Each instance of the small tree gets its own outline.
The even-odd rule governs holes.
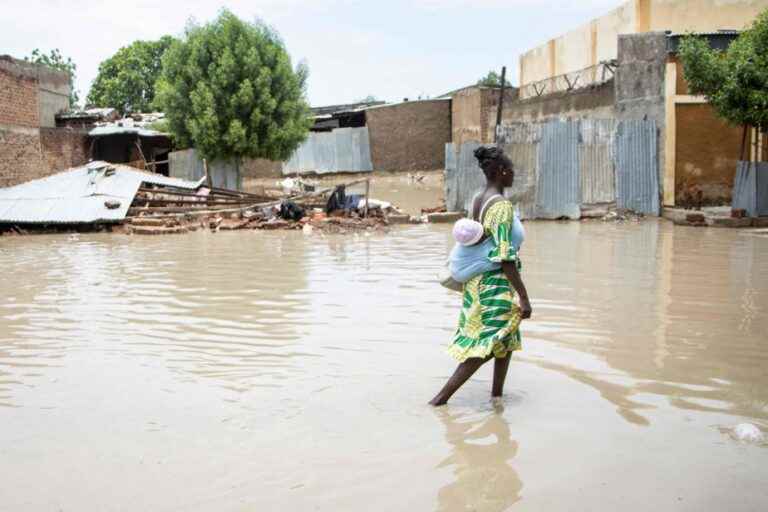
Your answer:
[[[493,87],[497,87],[495,88],[501,87],[501,77],[496,71],[490,70],[486,76],[477,81],[477,86]]]
[[[87,100],[88,105],[98,107],[115,107],[122,114],[133,112],[146,112],[153,109],[155,96],[155,84],[160,75],[163,55],[174,39],[170,36],[165,36],[156,41],[136,41],[130,45],[119,49],[115,54],[100,64],[98,74],[90,90]]]
[[[704,95],[719,115],[733,125],[752,126],[764,131],[768,131],[768,10],[758,17],[750,28],[741,33],[725,52],[711,49],[705,39],[692,35],[687,36],[682,40],[679,50],[679,56],[683,64],[684,75],[693,94]]]
[[[75,87],[76,65],[69,56],[65,59],[58,49],[51,50],[49,54],[42,53],[39,49],[34,49],[30,56],[25,58],[26,61],[44,65],[59,70],[69,73],[70,93],[69,101],[70,108],[76,106],[79,100],[79,94]]]
[[[213,22],[204,25],[188,24],[183,40],[173,43],[163,58],[163,70],[158,86],[158,101],[168,118],[170,130],[178,144],[184,147],[194,146],[209,160],[247,157],[286,160],[305,138],[312,123],[305,97],[307,70],[303,64],[294,70],[284,45],[276,32],[260,22],[246,23],[224,9]]]

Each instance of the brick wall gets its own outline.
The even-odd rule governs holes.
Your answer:
[[[9,125],[31,127],[39,127],[39,117],[37,91],[38,86],[36,80],[27,76],[15,75],[0,67],[0,125]]]
[[[474,86],[458,91],[452,96],[452,140],[454,144],[460,145],[465,142],[493,143],[494,139],[495,123],[497,115],[499,90],[492,88]],[[505,89],[505,108],[516,103],[519,91],[514,88]]]
[[[481,90],[478,88],[469,88],[457,92],[452,98],[452,142],[458,146],[466,142],[487,142],[483,140],[482,117],[482,105]]]
[[[39,132],[33,129],[21,130],[0,130],[0,187],[10,186],[40,177],[40,141]]]
[[[66,129],[50,129],[12,128],[10,129],[0,129],[0,187],[6,187],[45,177],[64,170],[87,163],[88,157],[87,134]]]
[[[600,85],[572,91],[565,91],[517,101],[505,102],[502,114],[502,123],[509,122],[536,122],[554,119],[577,119],[581,118],[602,119],[614,118],[616,114],[615,109],[615,93],[613,80]],[[496,119],[495,113],[488,118],[489,132],[492,135]]]
[[[676,121],[675,204],[684,206],[696,203],[698,192],[702,192],[703,200],[709,204],[730,204],[734,179],[742,141],[742,128],[731,126],[717,116],[711,106],[706,104],[676,105]]]
[[[88,150],[89,150],[87,132],[61,128],[40,128],[40,137],[42,156],[41,165],[44,169],[39,172],[51,173],[82,165],[88,162],[89,157]]]
[[[366,110],[366,121],[369,131],[373,170],[396,171],[410,171],[443,169],[445,165],[445,144],[451,141],[451,100],[425,100],[400,103],[396,105],[377,107]]]

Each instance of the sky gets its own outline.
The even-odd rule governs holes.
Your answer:
[[[512,83],[517,84],[518,56],[529,49],[582,24],[620,4],[622,0],[583,0],[577,3],[565,0],[395,0],[378,1],[328,0],[122,0],[0,0],[0,53],[23,59],[36,48],[46,51],[57,48],[77,64],[77,87],[84,98],[97,73],[99,63],[136,39],[152,40],[167,34],[181,36],[189,20],[208,22],[224,7],[246,20],[260,19],[279,31],[294,64],[304,59],[309,67],[308,99],[313,106],[353,102],[370,95],[385,101],[399,101],[405,98],[434,97],[475,82],[492,69],[498,71],[505,65]]]

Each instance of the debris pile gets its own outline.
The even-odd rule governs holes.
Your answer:
[[[629,221],[638,222],[645,218],[644,214],[635,212],[631,210],[623,209],[615,209],[607,212],[601,219],[604,222],[625,222]]]
[[[279,183],[277,188],[253,193],[213,187],[205,177],[195,183],[105,162],[93,162],[88,165],[14,187],[0,190],[0,232],[17,235],[29,232],[106,231],[143,235],[178,234],[204,229],[213,231],[259,229],[263,230],[296,229],[308,234],[315,232],[341,234],[358,231],[385,231],[390,224],[415,223],[422,220],[405,215],[390,203],[369,198],[370,183],[366,178],[335,187],[318,190],[315,185],[292,179]],[[365,193],[349,192],[354,186],[365,185]]]
[[[632,210],[616,207],[615,203],[608,204],[590,205],[581,207],[581,221],[600,220],[604,222],[614,222],[618,223],[631,221],[638,222],[644,219],[645,215]]]

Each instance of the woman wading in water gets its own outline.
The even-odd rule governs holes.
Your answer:
[[[520,325],[522,319],[530,318],[532,311],[525,286],[520,275],[520,264],[516,247],[511,243],[515,216],[512,204],[503,197],[503,190],[513,184],[514,174],[511,162],[500,149],[493,147],[480,147],[474,153],[486,177],[487,183],[485,190],[474,200],[472,217],[483,225],[484,236],[493,238],[493,248],[487,256],[491,262],[500,263],[500,268],[484,272],[467,281],[463,288],[463,302],[457,331],[448,351],[460,364],[443,388],[429,403],[435,406],[444,405],[459,388],[487,361],[494,359],[494,371],[492,389],[492,396],[497,397],[501,396],[512,352],[521,348]],[[519,304],[515,302],[515,296],[519,297]]]

